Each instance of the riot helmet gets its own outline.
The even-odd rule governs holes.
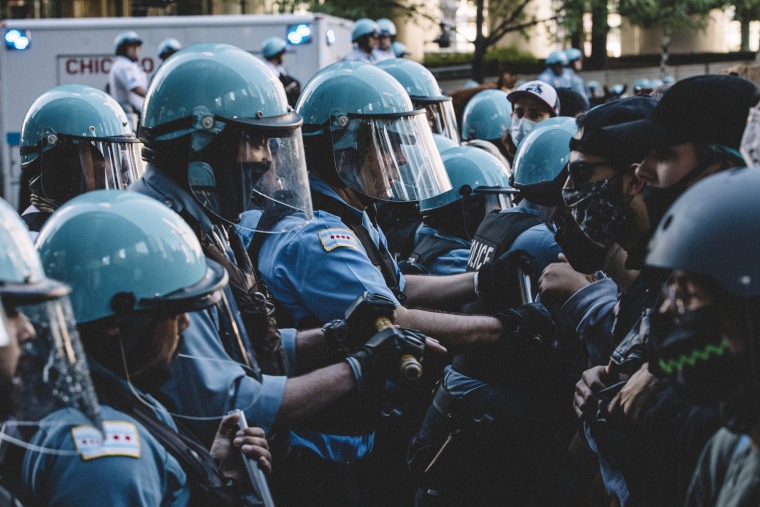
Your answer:
[[[287,44],[285,40],[279,37],[271,37],[264,40],[262,44],[262,55],[264,59],[268,60],[280,55],[287,50]]]
[[[331,184],[346,187],[371,200],[402,201],[417,201],[448,191],[451,186],[439,155],[424,110],[415,110],[409,97],[399,82],[386,72],[372,65],[360,62],[337,62],[317,72],[306,85],[295,108],[304,117],[304,141],[310,170],[314,171]]]
[[[493,142],[500,141],[505,133],[509,131],[512,109],[511,102],[507,100],[507,93],[501,90],[491,89],[481,91],[474,95],[465,106],[462,118],[462,140],[469,140],[479,139]]]
[[[402,58],[406,57],[409,53],[408,49],[407,49],[406,45],[398,41],[392,42],[391,47],[396,58]]]
[[[126,48],[129,46],[141,46],[143,42],[139,35],[134,31],[127,31],[119,34],[115,37],[113,45],[114,49],[116,55],[126,56]]]
[[[45,92],[35,100],[27,112],[22,124],[20,145],[21,167],[29,180],[32,204],[43,210],[51,212],[70,198],[85,192],[98,189],[124,189],[143,174],[143,164],[139,154],[141,145],[132,131],[124,111],[112,97],[104,92],[88,86],[69,84],[55,87]]]
[[[373,36],[378,36],[381,30],[380,26],[373,20],[366,18],[362,18],[354,21],[354,27],[352,31],[352,42],[358,42],[362,37]]]
[[[101,424],[100,410],[90,376],[87,362],[78,336],[69,301],[69,287],[45,276],[39,255],[32,244],[27,228],[8,203],[0,199],[0,309],[0,356],[3,360],[0,375],[0,422],[2,426],[0,439],[36,452],[79,455],[79,450],[63,451],[32,443],[37,430],[50,431],[56,426],[83,422],[81,414],[98,428]],[[102,437],[96,430],[94,436]]]
[[[564,50],[564,53],[568,62],[569,63],[583,59],[583,53],[579,49],[575,48],[568,48]]]
[[[513,185],[528,185],[553,180],[569,161],[570,153],[569,142],[577,130],[574,118],[564,117],[556,117],[543,121],[525,137],[518,147],[513,164]]]
[[[170,358],[164,358],[167,364],[150,364],[155,359],[148,353],[163,350],[164,344],[154,344],[154,333],[163,320],[206,308],[221,302],[228,276],[224,267],[206,258],[194,232],[180,216],[159,201],[135,192],[123,191],[95,191],[72,199],[50,218],[41,231],[37,243],[41,260],[46,272],[70,285],[72,307],[89,352],[99,362],[116,373],[126,368],[127,377],[137,378],[137,373],[149,366],[157,369],[153,372],[163,383]],[[120,330],[118,336],[111,336],[101,330],[116,325]]]
[[[553,66],[557,65],[566,66],[568,63],[568,59],[564,51],[559,50],[555,50],[550,53],[546,59],[545,62],[547,66]]]
[[[389,19],[385,18],[381,18],[375,21],[380,29],[380,35],[388,37],[395,38],[397,34],[396,25]]]
[[[159,44],[157,52],[157,56],[163,61],[181,49],[182,47],[181,43],[177,39],[173,38],[169,38],[164,40]]]
[[[263,232],[283,232],[279,227],[301,226],[313,216],[301,136],[302,119],[288,104],[284,88],[272,71],[258,58],[234,46],[223,44],[198,44],[181,50],[157,70],[146,96],[139,135],[145,144],[143,156],[193,195],[212,218]],[[246,220],[244,225],[239,223],[244,212],[260,216],[265,210],[278,215],[290,214],[295,220]]]
[[[404,88],[410,97],[415,108],[424,108],[433,133],[444,135],[459,143],[458,127],[451,97],[443,94],[435,78],[429,70],[422,65],[414,61],[401,58],[393,58],[378,62],[376,66],[392,75]]]

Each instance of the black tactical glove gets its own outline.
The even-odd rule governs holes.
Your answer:
[[[402,357],[411,355],[419,362],[424,354],[425,346],[425,337],[416,331],[387,327],[376,334],[359,349],[347,355],[346,360],[351,366],[354,371],[358,391],[366,390],[383,385],[385,380],[399,374]]]
[[[392,320],[395,309],[397,303],[392,298],[379,294],[365,292],[357,298],[347,310],[345,319],[337,319],[329,322],[322,327],[328,345],[336,351],[344,354],[351,350],[359,348],[377,332],[376,324],[379,318],[384,318]]]
[[[524,250],[512,250],[504,254],[495,260],[484,263],[476,275],[477,279],[476,284],[478,296],[485,299],[498,299],[503,300],[508,298],[512,295],[519,294],[519,277],[522,273],[530,276],[533,286],[537,286],[538,267],[533,255]]]
[[[503,328],[502,336],[507,340],[515,339],[523,341],[531,341],[549,346],[555,335],[555,324],[547,310],[541,303],[530,303],[517,308],[508,308],[499,313],[494,316],[502,322]]]

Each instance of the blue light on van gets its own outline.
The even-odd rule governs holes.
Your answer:
[[[300,45],[307,44],[312,42],[313,29],[311,24],[300,24],[296,25],[289,25],[287,31],[287,40],[292,45]]]
[[[10,29],[5,31],[5,42],[6,48],[13,50],[23,50],[28,49],[31,43],[31,34],[29,30]]]

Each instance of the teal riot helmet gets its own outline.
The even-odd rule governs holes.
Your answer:
[[[381,18],[376,20],[376,22],[380,29],[380,36],[395,38],[397,34],[397,30],[395,25],[391,19],[385,18]]]
[[[513,190],[509,184],[509,176],[501,162],[494,156],[481,149],[467,146],[447,148],[441,155],[446,171],[452,185],[451,189],[443,193],[419,202],[420,213],[424,214],[446,206],[464,199],[479,195],[486,197],[509,193]],[[499,202],[497,206],[485,205],[490,209],[509,207],[506,202]],[[484,200],[491,201],[490,197]]]
[[[374,21],[368,18],[360,18],[354,22],[354,26],[352,32],[352,42],[356,42],[363,37],[370,36],[379,36],[381,29],[379,25]]]
[[[568,60],[567,56],[564,51],[556,50],[551,52],[548,56],[545,61],[546,65],[550,66],[557,65],[565,66],[568,64]]]
[[[408,49],[404,43],[397,41],[391,43],[391,47],[396,58],[403,58],[410,54],[409,53]]]
[[[31,200],[33,204],[42,210],[52,211],[69,199],[79,194],[96,189],[124,189],[142,175],[144,166],[140,156],[141,144],[132,131],[124,111],[112,97],[104,92],[88,86],[68,84],[55,87],[43,93],[31,105],[22,123],[20,145],[21,167],[30,183]]]
[[[513,185],[526,185],[553,180],[569,161],[570,153],[569,142],[577,130],[574,118],[566,117],[554,117],[541,122],[523,139],[517,150],[512,167],[513,173]]]
[[[283,53],[287,50],[287,44],[285,40],[279,37],[271,37],[264,40],[261,50],[262,52],[262,57],[267,60],[275,57]]]
[[[3,426],[0,439],[17,446],[44,453],[80,454],[79,450],[63,451],[35,443],[34,438],[38,431],[47,432],[62,424],[93,424],[93,436],[102,440],[100,410],[90,377],[87,361],[80,342],[69,299],[70,287],[46,276],[25,224],[7,202],[0,198],[0,310],[0,422]]]
[[[408,95],[399,82],[388,73],[372,65],[360,62],[337,62],[317,72],[305,86],[295,108],[304,117],[304,139],[309,167],[331,184],[346,187],[369,199],[391,201],[416,201],[434,196],[449,190],[451,186],[439,155],[424,110],[414,108]]]
[[[434,134],[441,134],[459,143],[458,127],[451,97],[443,94],[435,78],[429,70],[422,65],[414,61],[401,58],[392,58],[378,62],[376,66],[392,75],[404,88],[408,94],[415,108],[424,108],[426,112],[428,121]]]
[[[301,226],[313,217],[301,133],[302,118],[288,105],[287,97],[280,81],[262,60],[239,48],[224,44],[199,44],[182,49],[161,66],[152,80],[146,96],[139,135],[145,145],[144,158],[190,191],[212,219],[236,225],[241,228],[268,233],[284,232],[288,228]],[[292,215],[292,220],[257,220],[264,211],[277,215]]]
[[[455,142],[449,138],[440,134],[433,133],[433,138],[437,151],[441,154],[445,151],[450,148],[458,147],[459,145]]]
[[[134,31],[126,31],[117,35],[114,40],[113,44],[113,48],[116,55],[124,55],[126,50],[125,48],[130,45],[141,46],[143,42],[140,36]]]
[[[160,43],[158,47],[157,56],[163,61],[178,51],[182,48],[182,44],[175,38],[167,38]]]
[[[71,300],[77,322],[81,324],[119,315],[160,310],[180,313],[206,308],[217,302],[227,281],[227,274],[222,266],[207,259],[193,231],[179,215],[159,201],[135,192],[121,191],[95,191],[72,199],[49,219],[38,236],[37,245],[45,273],[72,286]]]
[[[468,102],[465,107],[462,118],[462,139],[467,141],[477,139],[489,141],[500,141],[505,133],[509,131],[512,112],[511,102],[507,100],[507,93],[501,90],[491,89],[478,92]]]

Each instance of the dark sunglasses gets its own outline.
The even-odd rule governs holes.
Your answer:
[[[609,162],[599,162],[578,161],[574,162],[568,162],[567,167],[572,186],[576,188],[589,182],[594,172],[597,167],[609,167],[613,165]]]

